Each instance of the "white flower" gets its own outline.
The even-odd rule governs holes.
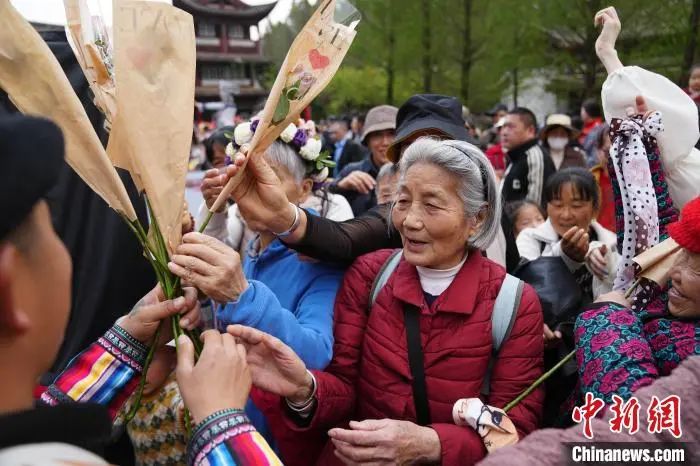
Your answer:
[[[235,156],[236,151],[233,145],[233,143],[229,142],[226,147],[225,150],[225,155],[226,155],[231,158]]]
[[[251,124],[248,122],[242,123],[236,126],[234,130],[234,141],[239,147],[245,144],[247,144],[252,140],[253,134],[251,130]]]
[[[289,123],[291,124],[281,133],[280,138],[286,143],[290,143],[294,138],[297,132],[297,128],[293,123]]]
[[[321,183],[325,181],[328,178],[329,174],[329,168],[326,166],[318,173],[312,176],[313,181],[317,183]]]
[[[322,145],[321,141],[317,139],[309,138],[306,143],[300,150],[300,155],[305,159],[311,161],[315,161],[319,156],[321,151]]]

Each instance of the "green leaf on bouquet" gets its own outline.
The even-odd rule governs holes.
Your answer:
[[[224,137],[230,140],[233,140],[235,134],[229,131],[225,131],[224,133]]]
[[[289,112],[290,108],[290,102],[286,95],[286,91],[283,91],[273,115],[272,121],[274,124],[278,124],[285,120]]]

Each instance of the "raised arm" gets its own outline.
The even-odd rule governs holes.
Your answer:
[[[608,74],[611,74],[616,71],[623,68],[623,65],[619,59],[615,46],[618,37],[621,30],[621,23],[614,7],[609,7],[600,11],[595,15],[594,20],[595,26],[602,26],[602,30],[596,42],[595,47],[597,55],[605,67]]]

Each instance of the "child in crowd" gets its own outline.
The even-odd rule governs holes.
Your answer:
[[[546,214],[538,204],[528,200],[516,201],[507,204],[505,210],[507,216],[513,227],[513,232],[516,239],[525,228],[536,228],[545,222]]]

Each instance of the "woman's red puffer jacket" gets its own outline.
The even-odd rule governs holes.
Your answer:
[[[479,397],[491,352],[491,316],[493,305],[505,275],[505,269],[473,250],[451,285],[429,308],[426,304],[416,268],[402,259],[368,313],[368,305],[370,290],[376,276],[392,251],[383,250],[360,257],[348,271],[335,303],[334,330],[335,340],[333,360],[325,372],[315,372],[318,384],[318,406],[308,429],[300,429],[291,418],[285,417],[286,426],[298,432],[323,430],[346,425],[350,420],[383,419],[416,420],[403,316],[404,303],[413,304],[421,309],[421,333],[427,389],[433,428],[441,439],[442,465],[469,465],[477,462],[487,454],[482,440],[472,428],[456,426],[452,419],[452,407],[459,398]],[[542,314],[539,301],[533,289],[526,285],[510,335],[502,345],[491,375],[490,394],[485,402],[501,408],[515,398],[542,374],[543,363]],[[541,415],[543,391],[537,390],[509,412],[521,438],[536,428]],[[332,442],[327,442],[318,465],[342,465],[334,455]],[[305,441],[302,434],[297,441]]]

